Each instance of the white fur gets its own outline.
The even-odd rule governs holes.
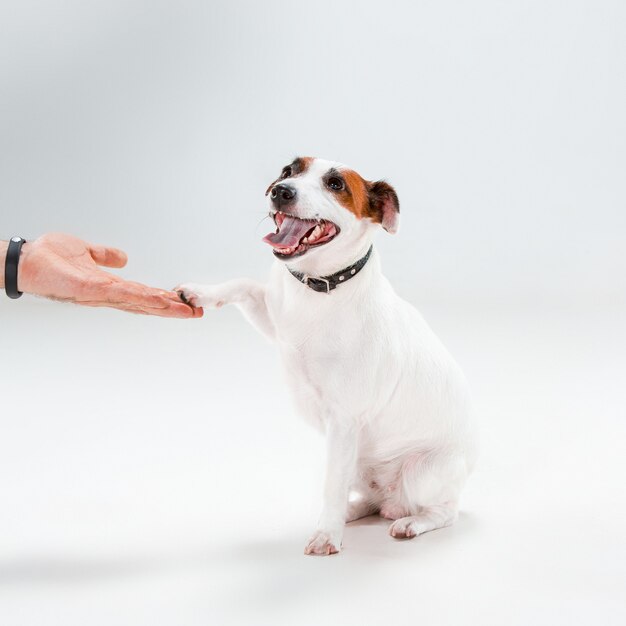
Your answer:
[[[340,551],[345,522],[376,512],[392,520],[390,535],[404,538],[452,524],[456,520],[460,493],[474,462],[476,450],[468,392],[462,372],[414,307],[398,297],[381,271],[377,249],[359,274],[328,294],[316,292],[297,281],[280,261],[275,261],[268,284],[263,285],[245,279],[212,286],[183,285],[178,289],[197,306],[212,307],[235,303],[251,323],[278,344],[289,385],[300,413],[327,436],[327,468],[322,511],[317,527],[304,552],[324,555]],[[377,226],[366,219],[360,220],[342,206],[324,186],[320,177],[331,167],[342,168],[340,164],[316,159],[305,173],[288,180],[297,189],[298,199],[294,214],[303,218],[322,218],[336,223],[342,231],[333,241],[311,250],[288,265],[312,276],[325,276],[348,266],[366,254]]]

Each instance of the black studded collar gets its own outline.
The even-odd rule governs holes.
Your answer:
[[[303,273],[293,270],[287,266],[289,271],[297,280],[316,292],[329,293],[338,286],[346,282],[358,274],[366,264],[370,257],[373,249],[373,244],[363,257],[353,264],[331,275],[320,277],[313,277]]]

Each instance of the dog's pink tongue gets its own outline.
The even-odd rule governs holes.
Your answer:
[[[285,248],[289,248],[297,245],[300,241],[313,226],[310,221],[302,220],[289,216],[285,216],[281,224],[277,233],[270,233],[263,238],[263,241],[274,247]]]

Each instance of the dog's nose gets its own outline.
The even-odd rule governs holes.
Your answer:
[[[293,187],[283,184],[277,184],[271,189],[270,196],[273,204],[278,207],[286,205],[292,202],[296,196],[296,191]]]

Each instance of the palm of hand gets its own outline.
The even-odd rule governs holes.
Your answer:
[[[19,269],[18,284],[19,290],[59,300],[69,301],[88,306],[107,306],[131,312],[173,317],[199,317],[203,313],[183,303],[175,292],[151,288],[141,284],[125,280],[102,270],[99,266],[118,268],[124,267],[127,260],[126,254],[117,249],[91,245],[75,237],[63,234],[50,234],[24,245]]]

